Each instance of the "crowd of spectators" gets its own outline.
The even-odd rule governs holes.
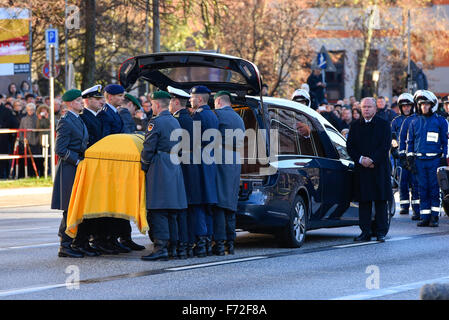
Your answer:
[[[30,86],[27,81],[23,81],[19,88],[14,82],[9,85],[7,94],[0,94],[0,128],[17,129],[40,129],[49,130],[50,126],[50,97],[41,95],[37,85]],[[26,139],[29,146],[27,152],[31,151],[39,176],[44,175],[44,170],[42,154],[41,138],[43,134],[48,134],[47,130],[46,131],[26,132]],[[17,135],[16,133],[4,134],[0,134],[0,141],[1,147],[0,154],[13,154]],[[61,96],[55,96],[55,116],[56,122],[67,110],[62,104]],[[11,160],[0,160],[0,179],[8,179]],[[19,134],[19,154],[23,155],[25,146],[25,133]],[[19,159],[19,177],[24,177],[24,159]],[[28,170],[28,176],[35,176],[35,173],[30,163]]]
[[[335,103],[330,103],[324,102],[319,105],[316,110],[318,112],[325,118],[339,131],[346,137],[350,127],[353,122],[361,117],[360,102],[356,100],[354,96],[341,100],[339,100]],[[378,111],[377,110],[377,115],[391,122],[399,113],[399,110],[396,102],[398,97],[394,96],[390,104],[387,98],[380,96],[376,99]]]

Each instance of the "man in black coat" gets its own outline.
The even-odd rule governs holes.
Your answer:
[[[371,241],[371,225],[372,203],[375,202],[375,216],[377,235],[377,240],[383,242],[388,231],[388,224],[387,201],[392,199],[391,170],[389,159],[389,152],[391,145],[391,130],[389,122],[376,116],[376,102],[374,98],[364,98],[361,103],[362,117],[352,124],[348,134],[347,145],[347,150],[355,165],[355,172],[354,187],[356,199],[359,201],[359,224],[362,231],[361,235],[353,239],[356,241]]]
[[[325,98],[325,92],[326,84],[322,82],[322,79],[321,70],[319,67],[315,67],[312,72],[309,76],[307,80],[307,84],[309,85],[311,98],[312,98],[312,103],[311,107],[316,111],[317,107],[323,103],[327,103],[326,99]]]
[[[11,129],[18,128],[19,124],[17,120],[13,115],[10,109],[6,108],[3,103],[0,103],[0,128],[6,128]],[[11,134],[0,134],[0,154],[10,154],[12,150],[13,140]],[[9,174],[8,172],[10,160],[0,160],[0,179],[7,179]]]

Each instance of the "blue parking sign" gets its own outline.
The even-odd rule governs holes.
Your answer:
[[[52,44],[55,48],[55,59],[59,61],[59,55],[58,50],[59,52],[58,30],[54,28],[49,28],[45,30],[46,53],[46,58],[48,62],[49,58],[49,49]]]

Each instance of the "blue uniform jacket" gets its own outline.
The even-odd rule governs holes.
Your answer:
[[[113,107],[106,103],[102,109],[97,116],[102,123],[102,138],[111,134],[125,133],[123,122],[120,116],[117,111],[114,111]]]
[[[431,159],[440,156],[447,158],[448,142],[448,123],[444,118],[434,113],[432,116],[428,117],[421,115],[417,117],[416,121],[411,122],[407,142],[407,155],[413,155],[423,159]]]
[[[400,129],[399,136],[399,154],[406,154],[407,150],[407,138],[410,125],[411,122],[417,119],[417,114],[413,114],[405,118]]]
[[[137,130],[136,125],[130,112],[127,108],[119,108],[118,112],[122,120],[124,127],[124,133],[133,133]]]
[[[179,121],[180,127],[188,132],[189,136],[189,145],[190,149],[189,156],[189,163],[183,163],[181,164],[183,172],[185,186],[188,204],[202,204],[202,195],[198,192],[195,191],[197,187],[201,182],[201,166],[197,164],[193,164],[193,158],[192,154],[193,144],[193,120],[188,110],[186,109],[181,109],[174,114],[174,117]]]
[[[218,201],[217,206],[233,211],[237,211],[238,196],[239,192],[241,168],[240,160],[241,156],[239,152],[243,146],[244,138],[243,140],[245,128],[244,123],[241,117],[230,106],[226,106],[215,110],[219,123],[219,128],[222,138],[221,146],[222,158],[221,164],[217,164],[217,191]],[[233,133],[236,133],[232,139],[229,138],[232,137]]]
[[[78,160],[82,160],[88,143],[88,132],[84,123],[81,118],[77,117],[71,112],[66,112],[68,113],[59,120],[56,130],[57,134],[55,144],[55,153],[60,157],[57,168],[53,188],[51,208],[54,209],[67,210],[71,196],[71,192],[76,173],[76,167]]]
[[[201,182],[197,190],[202,196],[202,204],[217,204],[217,171],[215,161],[211,164],[205,163],[202,156],[201,163]],[[217,117],[207,104],[198,108],[192,116],[193,121],[199,121],[201,124],[201,137],[207,129],[214,129],[218,130],[219,126]],[[203,153],[204,148],[212,142],[213,138],[208,141],[201,141],[201,156]],[[214,157],[213,148],[209,156]]]
[[[147,209],[183,209],[187,208],[187,201],[182,169],[180,164],[175,162],[175,157],[177,161],[178,154],[172,151],[173,147],[178,143],[178,140],[172,140],[171,135],[174,130],[181,129],[177,120],[172,116],[168,110],[164,110],[157,116],[151,119],[146,132],[141,158],[142,169],[146,172],[146,201]]]
[[[82,114],[80,114],[81,119],[82,119],[86,126],[89,134],[89,140],[88,147],[89,147],[98,141],[102,138],[102,124],[100,120],[90,111],[86,109],[85,109]]]
[[[403,123],[406,117],[407,116],[402,115],[398,115],[400,116],[395,117],[391,123],[392,137],[392,139],[394,139],[398,140],[400,136],[400,130]]]

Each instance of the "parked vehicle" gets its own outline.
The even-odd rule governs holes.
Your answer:
[[[278,98],[261,96],[262,81],[260,73],[254,64],[241,58],[214,53],[196,52],[169,52],[137,56],[125,61],[120,68],[120,83],[128,90],[140,79],[144,79],[163,91],[169,86],[188,91],[195,85],[205,85],[213,92],[227,90],[233,93],[233,107],[240,115],[244,121],[246,129],[252,129],[256,134],[246,139],[242,161],[241,182],[237,215],[237,227],[251,232],[275,234],[284,246],[299,247],[305,242],[306,231],[314,229],[358,225],[358,205],[352,201],[352,186],[354,165],[346,151],[346,140],[327,120],[314,110],[300,103]],[[390,218],[394,213],[395,206],[393,198],[389,204]],[[210,105],[213,109],[213,101]]]

